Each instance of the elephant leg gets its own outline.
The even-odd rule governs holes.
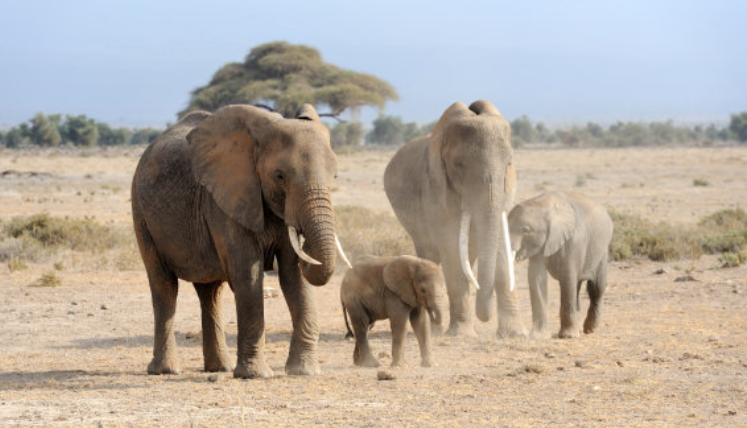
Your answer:
[[[253,262],[247,263],[243,262],[236,266],[237,272],[232,276],[237,279],[231,281],[235,293],[238,329],[237,344],[237,361],[233,377],[247,379],[272,377],[273,373],[266,361],[264,353],[265,339],[264,300],[262,284],[263,278],[263,268],[264,264],[261,256],[249,257]]]
[[[498,324],[496,335],[498,338],[515,337],[527,337],[520,318],[518,301],[516,288],[511,292],[510,285],[508,266],[504,253],[499,251],[498,256],[499,261],[496,265],[495,284],[495,291],[497,298]]]
[[[446,334],[452,336],[456,336],[477,337],[476,333],[474,329],[474,322],[470,302],[470,291],[468,281],[461,269],[458,252],[454,252],[453,256],[443,259],[442,267],[447,287],[447,291],[449,299],[449,314],[450,312],[449,326]]]
[[[578,290],[579,282],[575,274],[568,274],[559,279],[560,287],[560,329],[558,335],[559,338],[575,338],[579,336],[578,309]]]
[[[416,336],[419,345],[421,357],[421,367],[433,367],[437,365],[430,354],[430,336],[429,332],[430,328],[430,321],[426,310],[421,308],[417,308],[410,312],[410,323]]]
[[[223,281],[215,281],[217,282],[203,284],[195,282],[194,286],[200,300],[202,320],[203,349],[204,363],[204,370],[210,372],[227,372],[232,370],[227,351],[227,346],[225,340],[225,335],[220,297],[223,284]]]
[[[548,292],[547,285],[548,279],[543,257],[539,256],[530,258],[528,268],[528,276],[529,288],[532,311],[532,338],[548,338],[550,335],[548,323],[547,302],[548,304]]]
[[[587,289],[590,299],[590,304],[584,324],[584,333],[593,333],[598,326],[599,320],[602,310],[602,301],[606,286],[607,267],[605,258],[600,267],[595,280],[593,281],[587,281]]]
[[[174,334],[174,317],[176,309],[178,289],[178,279],[162,260],[144,224],[135,220],[135,229],[141,254],[147,274],[151,292],[154,317],[154,340],[153,357],[147,368],[147,372],[154,375],[167,374],[178,374],[180,370],[176,357],[176,344]]]
[[[279,275],[280,285],[292,318],[293,330],[288,357],[285,366],[285,372],[289,375],[317,375],[321,373],[318,360],[317,349],[319,338],[319,331],[315,299],[310,285],[302,279],[296,256],[291,251],[287,249],[278,255]]]
[[[394,314],[390,316],[390,324],[392,332],[392,360],[391,367],[402,367],[405,365],[404,356],[404,349],[407,332],[407,327],[408,311],[404,309],[402,312]]]
[[[355,366],[372,367],[379,367],[380,364],[373,354],[370,347],[367,335],[370,328],[373,324],[366,310],[361,304],[357,302],[346,306],[354,332],[355,338],[355,345],[353,358]]]

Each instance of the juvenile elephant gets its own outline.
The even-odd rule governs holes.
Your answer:
[[[473,315],[470,305],[470,283],[477,288],[476,315],[482,322],[490,319],[496,305],[493,292],[497,293],[498,321],[497,335],[501,337],[525,334],[519,318],[517,297],[509,273],[513,271],[511,251],[506,249],[507,226],[501,219],[512,206],[516,187],[516,174],[513,164],[513,153],[510,141],[510,124],[489,101],[476,101],[468,107],[460,102],[455,103],[444,112],[432,133],[409,142],[398,151],[387,166],[384,177],[385,190],[398,219],[412,238],[418,256],[442,264],[447,286],[450,306],[449,335],[475,335]],[[476,258],[478,262],[478,278],[473,277],[472,264]]]
[[[392,367],[404,365],[404,347],[408,317],[419,343],[423,368],[435,365],[430,353],[430,317],[435,325],[440,326],[442,321],[442,312],[446,306],[445,286],[443,275],[439,266],[430,261],[411,256],[389,257],[376,257],[368,256],[357,260],[352,269],[345,274],[341,286],[341,301],[349,338],[352,334],[347,316],[349,312],[356,342],[353,357],[355,365],[373,367],[378,367],[379,363],[372,353],[367,338],[368,331],[377,320],[389,319],[392,331]]]
[[[318,327],[315,305],[309,284],[320,285],[326,284],[335,270],[336,238],[329,188],[336,174],[337,160],[331,149],[328,131],[311,105],[301,106],[295,118],[288,119],[252,106],[234,105],[223,107],[214,113],[194,112],[163,133],[144,152],[135,172],[132,185],[132,209],[135,232],[150,285],[155,322],[153,358],[148,367],[149,374],[173,374],[179,372],[173,326],[179,278],[193,283],[201,302],[204,364],[207,371],[227,371],[231,369],[225,341],[219,297],[223,282],[227,281],[235,294],[238,329],[235,377],[248,378],[273,376],[264,356],[265,330],[262,283],[264,270],[271,270],[276,258],[281,288],[292,317],[293,332],[285,371],[289,374],[314,375],[320,371],[317,359]],[[305,243],[299,246],[299,236],[305,236]]]
[[[572,338],[579,336],[579,295],[582,282],[587,281],[587,291],[591,301],[583,327],[584,333],[591,333],[597,328],[601,314],[602,300],[606,285],[608,250],[613,232],[613,224],[605,208],[582,195],[576,193],[551,191],[527,200],[514,207],[508,217],[510,234],[514,248],[518,248],[516,260],[529,259],[528,276],[533,322],[532,336],[543,337],[549,336],[547,318],[547,272],[559,282],[561,291],[560,326],[558,338]]]

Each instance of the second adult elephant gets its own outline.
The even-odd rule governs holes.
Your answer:
[[[460,102],[455,103],[444,112],[432,133],[409,142],[397,152],[386,168],[384,182],[387,195],[396,215],[413,240],[418,256],[442,263],[450,302],[449,335],[475,335],[469,288],[470,281],[477,289],[476,315],[485,322],[491,318],[495,304],[494,289],[497,295],[499,337],[525,334],[519,318],[516,292],[510,281],[510,249],[506,248],[507,227],[502,217],[513,205],[516,180],[510,136],[510,124],[489,101],[476,101],[468,107]],[[478,276],[475,281],[471,266],[476,258],[478,262]]]

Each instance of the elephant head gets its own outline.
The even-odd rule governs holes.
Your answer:
[[[331,184],[336,175],[337,161],[330,145],[330,134],[311,105],[303,105],[293,119],[284,119],[279,115],[248,105],[231,105],[220,109],[205,119],[187,135],[191,150],[191,161],[196,180],[210,193],[218,206],[231,218],[246,228],[256,233],[264,232],[270,215],[278,216],[288,228],[289,238],[301,260],[302,273],[311,285],[324,285],[335,271],[336,241],[333,212],[330,197]],[[299,235],[305,236],[305,243],[299,246]]]
[[[577,216],[574,208],[570,201],[563,195],[557,192],[547,192],[525,201],[513,208],[509,214],[508,221],[512,245],[517,248],[516,259],[518,261],[533,257],[538,254],[548,257],[559,251],[573,234],[576,227]]]
[[[448,305],[445,282],[440,266],[434,262],[411,256],[401,256],[386,265],[383,271],[383,276],[386,287],[400,298],[404,303],[413,308],[418,307],[424,308],[429,314],[434,324],[440,326],[443,321],[443,314]]]
[[[516,185],[516,173],[512,163],[513,151],[510,142],[510,124],[489,101],[475,101],[468,107],[458,101],[445,111],[436,126],[430,139],[429,160],[429,179],[431,187],[439,197],[438,202],[445,213],[449,211],[458,206],[461,214],[460,251],[463,271],[472,284],[478,289],[478,318],[485,321],[490,318],[490,307],[487,303],[491,300],[497,264],[505,260],[498,260],[498,254],[504,249],[499,245],[507,234],[507,226],[501,220],[502,214],[512,206]],[[477,237],[476,251],[478,264],[478,279],[474,277],[469,260],[469,235]],[[508,248],[505,262],[511,264],[512,256]]]

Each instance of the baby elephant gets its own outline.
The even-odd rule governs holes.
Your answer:
[[[367,338],[368,331],[377,320],[389,319],[392,331],[392,367],[404,365],[404,347],[408,317],[419,343],[423,367],[430,367],[435,365],[430,353],[430,317],[434,324],[440,327],[443,312],[447,306],[444,278],[439,265],[431,261],[411,256],[389,257],[367,256],[359,259],[343,278],[340,291],[342,306],[349,338],[352,334],[347,316],[349,312],[355,336],[354,364],[359,366],[378,367],[379,363],[372,353]]]
[[[602,299],[606,285],[608,250],[613,232],[613,223],[604,207],[579,194],[551,191],[527,200],[514,207],[508,217],[512,248],[517,248],[516,260],[529,259],[528,278],[532,309],[533,324],[532,335],[536,337],[547,337],[547,271],[559,282],[561,291],[560,327],[558,338],[571,338],[579,336],[579,295],[582,282],[587,281],[587,291],[591,301],[584,324],[584,333],[591,333],[597,328],[601,311]]]

